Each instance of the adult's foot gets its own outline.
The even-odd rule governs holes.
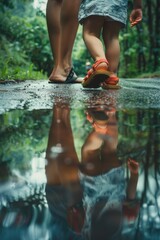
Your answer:
[[[59,67],[54,67],[49,77],[49,81],[54,82],[58,82],[62,83],[61,82],[63,83],[65,81],[68,74],[68,72],[63,69]]]
[[[49,78],[49,83],[53,83],[66,84],[77,83],[81,83],[83,79],[84,78],[78,78],[75,72],[74,71],[73,67],[69,67],[64,70],[64,69],[57,68],[56,71],[54,68]]]

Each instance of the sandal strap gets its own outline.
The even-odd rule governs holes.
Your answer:
[[[92,66],[92,68],[87,71],[87,75],[85,76],[84,81],[88,79],[88,78],[93,72],[94,71],[95,71],[98,65],[102,63],[106,63],[108,66],[109,64],[107,60],[108,59],[100,59],[96,61]]]
[[[96,61],[95,62],[92,66],[93,69],[95,70],[99,64],[103,63],[107,63],[105,64],[109,65],[108,61],[106,60],[108,59],[100,59]]]
[[[84,81],[88,79],[88,78],[93,72],[93,68],[92,68],[87,71],[87,75],[85,76]]]
[[[119,82],[119,78],[116,76],[111,76],[104,82],[107,84],[117,84]]]
[[[68,83],[74,82],[77,78],[77,76],[74,71],[74,70],[73,66],[70,70],[70,71],[67,77],[65,82]]]

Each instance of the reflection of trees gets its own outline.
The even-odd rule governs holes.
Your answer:
[[[1,148],[0,151],[0,162],[8,162],[11,168],[17,167],[22,170],[25,170],[29,168],[31,160],[36,154],[39,154],[45,151],[49,126],[50,122],[50,111],[44,110],[27,111],[21,110],[14,110],[6,113],[0,116],[0,121],[2,124],[1,128],[0,141]]]
[[[73,131],[74,139],[74,141],[76,149],[79,159],[81,159],[81,146],[83,145],[84,141],[84,140],[87,136],[89,130],[90,132],[91,127],[90,124],[87,123],[87,120],[84,111],[84,109],[73,109],[71,115],[71,123]]]
[[[139,217],[136,223],[137,225],[134,240],[153,239],[158,240],[160,228],[160,156],[160,135],[159,112],[158,110],[150,109],[143,110],[139,109],[126,109],[118,111],[119,142],[118,151],[118,155],[121,160],[125,162],[130,156],[139,162],[140,166],[139,180],[138,184],[137,193],[141,203],[141,207]],[[1,128],[0,141],[1,148],[0,157],[0,162],[8,162],[10,169],[12,165],[18,168],[28,170],[28,164],[32,158],[36,154],[43,151],[46,147],[52,111],[48,110],[38,110],[30,112],[18,110],[0,115]],[[11,207],[13,209],[20,204],[24,207],[26,203],[29,207],[33,204],[34,208],[33,212],[37,213],[37,205],[41,209],[41,204],[44,200],[42,191],[38,187],[26,191],[24,187],[24,193],[20,187],[18,191],[21,195],[14,195],[10,194],[11,198],[3,198],[0,206],[7,211],[7,207]],[[76,148],[79,149],[82,144],[84,139],[90,131],[91,127],[89,123],[86,122],[84,109],[71,109],[72,113],[72,125]],[[5,173],[3,168],[3,173]]]
[[[159,139],[160,131],[160,127],[158,124],[159,118],[158,120],[159,115],[158,111],[154,110],[140,110],[130,109],[132,110],[127,110],[119,111],[118,116],[119,120],[118,125],[119,123],[119,152],[120,156],[124,156],[131,155],[135,156],[140,161],[146,162],[148,158],[149,165],[155,163],[156,160],[157,164],[160,160],[160,153],[159,149],[160,137]]]
[[[140,170],[138,186],[137,191],[138,198],[140,199],[141,207],[139,217],[136,223],[136,232],[134,232],[135,236],[133,239],[153,239],[153,234],[156,240],[158,240],[160,228],[160,164],[160,132],[159,115],[159,111],[154,109],[137,109],[125,109],[123,110],[119,110],[117,115],[118,117],[119,137],[118,154],[119,158],[124,162],[130,157],[131,157],[138,161],[140,165]],[[85,122],[83,114],[79,112],[80,116],[75,114],[73,121],[73,125],[74,134],[77,139],[81,137],[83,139],[89,133],[90,129],[89,123]],[[81,120],[80,127],[77,128],[77,119]],[[130,230],[132,231],[133,226],[131,223]]]
[[[159,115],[159,111],[154,109],[146,110],[133,110],[125,110],[119,113],[119,122],[120,142],[118,151],[120,158],[125,161],[128,156],[131,156],[137,160],[140,164],[140,172],[138,188],[138,195],[140,199],[141,203],[141,208],[137,227],[137,231],[135,239],[140,235],[142,240],[144,236],[148,239],[152,239],[152,235],[156,236],[157,232],[160,231],[160,166],[159,168],[160,160],[160,134]]]

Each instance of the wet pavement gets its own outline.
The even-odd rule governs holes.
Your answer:
[[[112,239],[123,240],[160,240],[160,234],[160,94],[160,79],[121,79],[122,88],[118,90],[85,89],[79,84],[68,85],[48,84],[47,80],[0,84],[0,226],[0,240],[34,239],[52,240],[93,240],[108,240]]]
[[[122,88],[117,91],[106,91],[99,88],[97,90],[83,89],[80,84],[66,85],[48,84],[47,80],[43,81],[29,81],[23,82],[16,84],[12,83],[6,84],[0,84],[0,113],[10,110],[15,109],[25,109],[29,110],[40,109],[52,109],[54,101],[56,97],[62,97],[68,99],[74,108],[83,108],[87,104],[93,105],[95,101],[101,99],[104,104],[107,104],[109,100],[109,96],[112,95],[112,98],[116,98],[116,105],[118,109],[123,108],[160,108],[160,97],[159,93],[160,87],[160,79],[122,79],[121,84]]]

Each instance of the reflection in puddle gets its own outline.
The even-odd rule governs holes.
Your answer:
[[[151,109],[117,109],[113,101],[106,105],[96,104],[85,109],[78,109],[72,108],[67,101],[54,102],[53,110],[40,110],[28,111],[16,110],[0,115],[1,128],[0,145],[0,239],[58,239],[62,240],[79,239],[85,240],[89,239],[136,239],[159,239],[160,233],[160,140],[159,110]]]

